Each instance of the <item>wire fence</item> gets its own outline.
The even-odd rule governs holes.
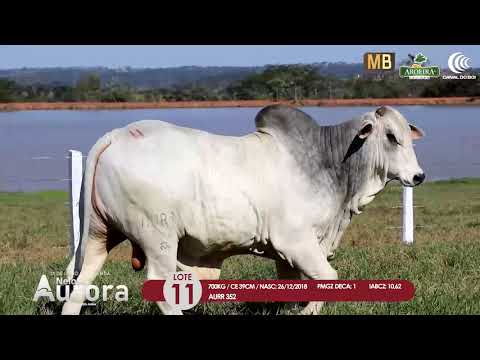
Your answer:
[[[28,160],[37,162],[60,161],[64,162],[65,169],[68,169],[68,177],[36,178],[24,178],[23,180],[36,183],[47,182],[63,182],[67,184],[69,195],[69,201],[63,204],[69,207],[70,213],[70,223],[67,225],[70,230],[70,255],[73,255],[80,241],[80,216],[79,209],[80,193],[84,163],[86,156],[82,152],[70,149],[66,155],[49,155],[47,154],[30,157]],[[413,188],[403,187],[403,204],[392,206],[388,210],[395,210],[402,209],[402,214],[399,216],[401,220],[401,226],[386,226],[386,229],[397,231],[402,228],[402,242],[406,244],[413,244],[414,228],[429,228],[429,225],[418,224],[414,224],[413,217],[414,208],[423,208],[426,206],[419,204],[413,206]]]
[[[19,175],[7,175],[0,170],[0,192],[17,192],[32,191],[61,189],[67,191],[68,183],[71,179],[67,175],[67,167],[64,162],[72,159],[67,151],[65,154],[43,154],[17,159],[15,159],[16,163],[21,162],[30,162],[33,166],[21,165],[24,172],[28,170],[36,170],[35,167],[44,165],[48,167],[49,173],[54,173],[58,176],[34,177],[29,174]],[[430,167],[439,168],[444,170],[448,169],[453,175],[452,177],[457,177],[454,170],[468,168],[477,169],[480,165],[480,161],[476,161],[466,164],[459,165],[458,161],[444,159],[440,161],[434,161],[429,164]],[[438,180],[447,179],[447,177],[435,177],[430,180]],[[87,158],[86,151],[81,151],[83,160]],[[472,175],[473,176],[480,174],[476,169]],[[59,172],[60,168],[64,170],[64,174]],[[416,208],[420,207],[418,204]]]
[[[69,201],[63,204],[70,209],[70,222],[66,226],[70,229],[71,241],[70,247],[72,253],[75,249],[79,241],[79,202],[81,182],[84,163],[87,157],[83,152],[70,150],[64,154],[43,154],[22,159],[16,161],[29,161],[39,164],[50,164],[54,162],[62,162],[62,164],[56,166],[64,169],[69,174],[66,176],[50,177],[6,176],[0,176],[0,190],[4,194],[14,194],[11,190],[11,185],[8,192],[3,192],[2,187],[2,182],[12,183],[20,185],[18,191],[24,192],[24,183],[33,184],[56,184],[60,183],[65,184],[61,187],[69,192]],[[413,205],[413,189],[409,204],[405,203],[405,187],[403,197],[403,203],[389,207],[388,211],[403,210],[398,216],[401,224],[393,226],[386,224],[385,229],[392,231],[397,231],[402,230],[402,242],[409,244],[413,243],[414,229],[431,228],[435,226],[423,224],[415,224],[413,220],[414,213],[414,209],[423,209],[426,205],[418,204]],[[448,167],[455,164],[447,161],[442,166]],[[473,162],[471,166],[480,166],[480,162]],[[9,204],[8,207],[17,206],[23,206],[20,204]],[[51,189],[57,189],[59,185],[52,185]],[[31,188],[30,184],[27,188]]]
[[[18,164],[19,172],[24,174],[16,175],[4,175],[0,170],[0,192],[6,194],[18,192],[23,192],[47,190],[68,190],[68,185],[72,178],[68,174],[68,163],[71,159],[70,151],[66,151],[65,154],[45,154],[15,159],[15,164]],[[55,176],[43,177],[38,177],[32,176],[29,174],[34,173],[53,173]],[[82,160],[85,161],[87,157],[82,151]],[[23,165],[18,163],[23,161]]]

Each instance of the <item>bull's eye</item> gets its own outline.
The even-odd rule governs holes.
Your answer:
[[[386,135],[389,141],[393,144],[399,145],[399,143],[396,138],[392,133],[387,133]]]

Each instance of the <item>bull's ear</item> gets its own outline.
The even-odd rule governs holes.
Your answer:
[[[425,134],[423,130],[411,124],[409,124],[409,126],[411,130],[412,139],[415,140],[420,139],[425,136]]]
[[[373,123],[369,121],[365,123],[364,123],[358,133],[358,137],[361,139],[366,139],[373,131]]]

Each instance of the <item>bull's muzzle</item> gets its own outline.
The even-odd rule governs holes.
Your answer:
[[[424,181],[426,176],[424,172],[416,174],[413,178],[413,182],[415,186],[419,185],[420,184]]]

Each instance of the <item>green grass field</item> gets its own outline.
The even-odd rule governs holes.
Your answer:
[[[428,183],[414,189],[415,221],[417,226],[414,246],[401,245],[401,187],[391,185],[370,204],[362,215],[355,217],[343,238],[333,264],[342,279],[408,279],[416,285],[416,294],[412,301],[400,303],[331,303],[324,307],[324,314],[480,314],[480,179],[463,179]],[[34,302],[32,298],[41,275],[46,274],[53,288],[53,273],[63,272],[68,262],[68,243],[69,239],[67,194],[63,192],[42,192],[38,193],[0,193],[0,314],[57,314],[61,308],[61,303]],[[84,314],[160,314],[156,305],[142,301],[140,292],[145,276],[144,272],[135,273],[130,266],[130,246],[125,242],[112,252],[102,274],[97,279],[96,284],[126,284],[129,289],[129,301],[123,304],[115,301],[98,302],[96,307],[85,307]],[[276,277],[274,262],[250,255],[229,258],[223,265],[222,279],[263,279]],[[200,305],[185,313],[190,314],[280,314],[295,313],[300,308],[295,304],[225,303]]]

